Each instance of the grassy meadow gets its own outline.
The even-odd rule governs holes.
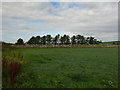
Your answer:
[[[98,44],[100,45],[120,45],[120,41],[113,41],[109,42],[104,42]]]
[[[17,77],[14,87],[21,88],[27,87],[36,88],[113,88],[117,87],[118,73],[118,49],[116,48],[26,48],[22,49],[18,49],[15,51],[23,56],[23,62],[21,70]],[[5,52],[2,54],[8,56],[6,55],[10,52]]]
[[[118,78],[118,48],[23,48],[20,49],[16,49],[16,52],[22,55],[23,57],[23,61],[22,66],[20,72],[17,76],[16,82],[14,86],[14,87],[21,88],[26,88],[24,87],[33,88],[114,88],[118,87],[117,82]],[[9,52],[5,52],[3,53],[4,57],[5,55],[7,56]],[[3,87],[7,87],[5,83],[5,81],[3,81]]]

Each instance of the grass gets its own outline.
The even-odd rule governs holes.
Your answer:
[[[23,63],[22,58],[23,60],[23,56],[18,52],[14,49],[12,49],[12,48],[8,46],[6,49],[5,46],[2,50],[2,87],[5,88],[13,88],[16,82],[17,77],[20,72],[22,63]]]
[[[117,82],[118,78],[118,48],[26,48],[22,49],[17,49],[17,51],[23,55],[24,64],[22,66],[21,74],[19,74],[17,78],[17,82],[15,85],[15,87],[23,88],[27,87],[36,88],[114,88],[118,87]]]
[[[109,42],[103,42],[98,45],[120,45],[120,41],[113,41]]]

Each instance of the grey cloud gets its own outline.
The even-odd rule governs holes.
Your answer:
[[[23,34],[29,32],[32,34],[32,33],[37,32],[41,33],[41,34],[45,32],[50,32],[55,31],[59,33],[60,29],[61,30],[72,35],[73,34],[80,34],[94,36],[105,41],[113,40],[117,40],[118,27],[117,22],[118,24],[118,8],[117,3],[94,3],[90,2],[84,3],[76,3],[83,6],[85,8],[81,9],[77,8],[79,7],[69,8],[68,7],[71,3],[67,2],[69,3],[63,2],[59,4],[62,5],[58,8],[55,8],[54,6],[47,2],[43,3],[3,3],[3,27],[7,28],[4,33],[5,34],[11,32],[7,30],[11,30],[12,33],[16,32],[20,32]],[[41,25],[34,25],[27,22],[27,20],[42,20],[45,22]]]

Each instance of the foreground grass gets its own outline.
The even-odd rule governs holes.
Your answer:
[[[2,67],[1,65],[2,69],[2,88],[13,88],[15,83],[16,83],[16,79],[19,73],[20,73],[22,62],[23,64],[22,58],[23,60],[23,56],[18,52],[17,51],[16,49],[7,45],[3,44],[2,51]]]
[[[68,88],[114,88],[118,86],[117,84],[118,76],[118,55],[117,48],[25,48],[24,49],[20,49],[16,50],[18,51],[23,55],[25,64],[23,66],[22,64],[22,69],[21,73],[18,77],[18,82],[16,83],[16,87],[22,87],[41,88],[63,88],[61,87]]]

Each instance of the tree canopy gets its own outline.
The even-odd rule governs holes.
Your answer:
[[[79,34],[77,35],[73,35],[71,38],[70,36],[65,34],[62,36],[61,37],[60,34],[57,35],[53,37],[50,35],[45,35],[41,37],[42,36],[35,36],[37,37],[33,36],[25,43],[31,45],[37,45],[35,44],[40,45],[57,45],[68,44],[66,45],[71,44],[98,44],[102,41],[97,41],[99,40],[95,39],[95,37],[85,37]],[[24,41],[20,38],[18,39],[16,44],[19,45],[23,45],[24,43]]]
[[[23,39],[19,38],[17,41],[16,45],[24,45],[24,43]]]

